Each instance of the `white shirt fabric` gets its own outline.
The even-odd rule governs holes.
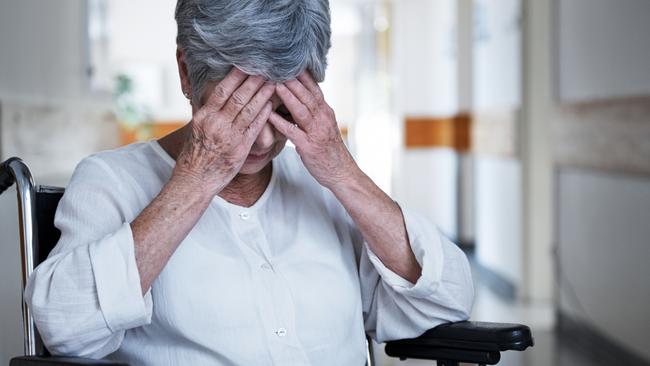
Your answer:
[[[422,276],[414,285],[387,269],[368,247],[347,213],[331,192],[321,187],[307,172],[295,150],[288,147],[274,160],[270,184],[258,201],[250,208],[233,205],[216,196],[189,235],[182,242],[147,293],[142,297],[130,223],[153,200],[170,177],[175,162],[154,140],[88,156],[78,165],[57,210],[54,224],[61,230],[61,238],[47,260],[38,266],[29,280],[25,296],[43,340],[53,354],[112,359],[128,362],[132,366],[194,365],[364,365],[366,353],[365,331],[378,341],[415,337],[440,323],[467,319],[474,299],[471,274],[465,254],[440,234],[434,225],[408,209],[403,210],[410,245],[422,269]]]

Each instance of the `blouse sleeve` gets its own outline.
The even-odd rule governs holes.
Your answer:
[[[112,170],[103,160],[92,156],[83,160],[77,167],[56,211],[55,225],[61,232],[60,240],[47,259],[37,267],[29,279],[25,292],[25,299],[32,312],[39,332],[48,350],[53,354],[97,358],[101,358],[118,349],[128,329],[151,323],[152,301],[150,293],[142,295],[138,269],[135,260],[133,237],[129,223],[133,214],[120,207],[120,203],[128,199],[120,188],[120,181]]]
[[[420,278],[413,284],[387,268],[371,250],[347,214],[352,240],[358,254],[359,269],[365,330],[372,338],[379,342],[417,337],[429,329],[446,322],[462,321],[468,319],[473,304],[474,290],[470,267],[466,256],[458,247],[441,234],[434,224],[420,215],[407,209],[402,209],[410,246],[422,270]]]

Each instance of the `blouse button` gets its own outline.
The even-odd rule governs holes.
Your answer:
[[[286,336],[287,332],[288,331],[284,328],[280,328],[275,332],[278,337],[282,337]]]
[[[250,214],[246,212],[243,212],[239,214],[239,217],[243,220],[248,220],[250,218]]]

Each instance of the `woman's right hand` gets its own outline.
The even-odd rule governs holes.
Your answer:
[[[173,175],[201,186],[203,191],[212,195],[219,193],[238,173],[245,161],[256,138],[271,114],[272,106],[270,99],[275,90],[275,86],[259,76],[250,76],[233,67],[226,77],[216,85],[211,93],[205,96],[208,100],[194,113],[191,123],[191,133],[177,159]]]

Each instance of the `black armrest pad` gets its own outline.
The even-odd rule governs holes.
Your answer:
[[[534,344],[534,342],[530,328],[527,326],[519,324],[509,324],[482,322],[475,322],[465,321],[461,322],[443,324],[426,332],[418,338],[413,339],[388,342],[394,344],[405,344],[429,346],[436,346],[463,349],[492,351],[523,350]]]
[[[392,341],[386,343],[385,351],[387,355],[404,359],[411,358],[444,361],[449,361],[491,365],[497,364],[500,359],[500,351],[515,350],[521,351],[534,344],[529,326],[517,324],[506,324],[479,322],[465,322],[443,324],[426,332],[418,338]]]
[[[98,366],[128,366],[128,364],[114,361],[69,357],[51,357],[25,356],[23,357],[19,357],[13,358],[10,362],[10,366],[75,366],[79,365]]]

